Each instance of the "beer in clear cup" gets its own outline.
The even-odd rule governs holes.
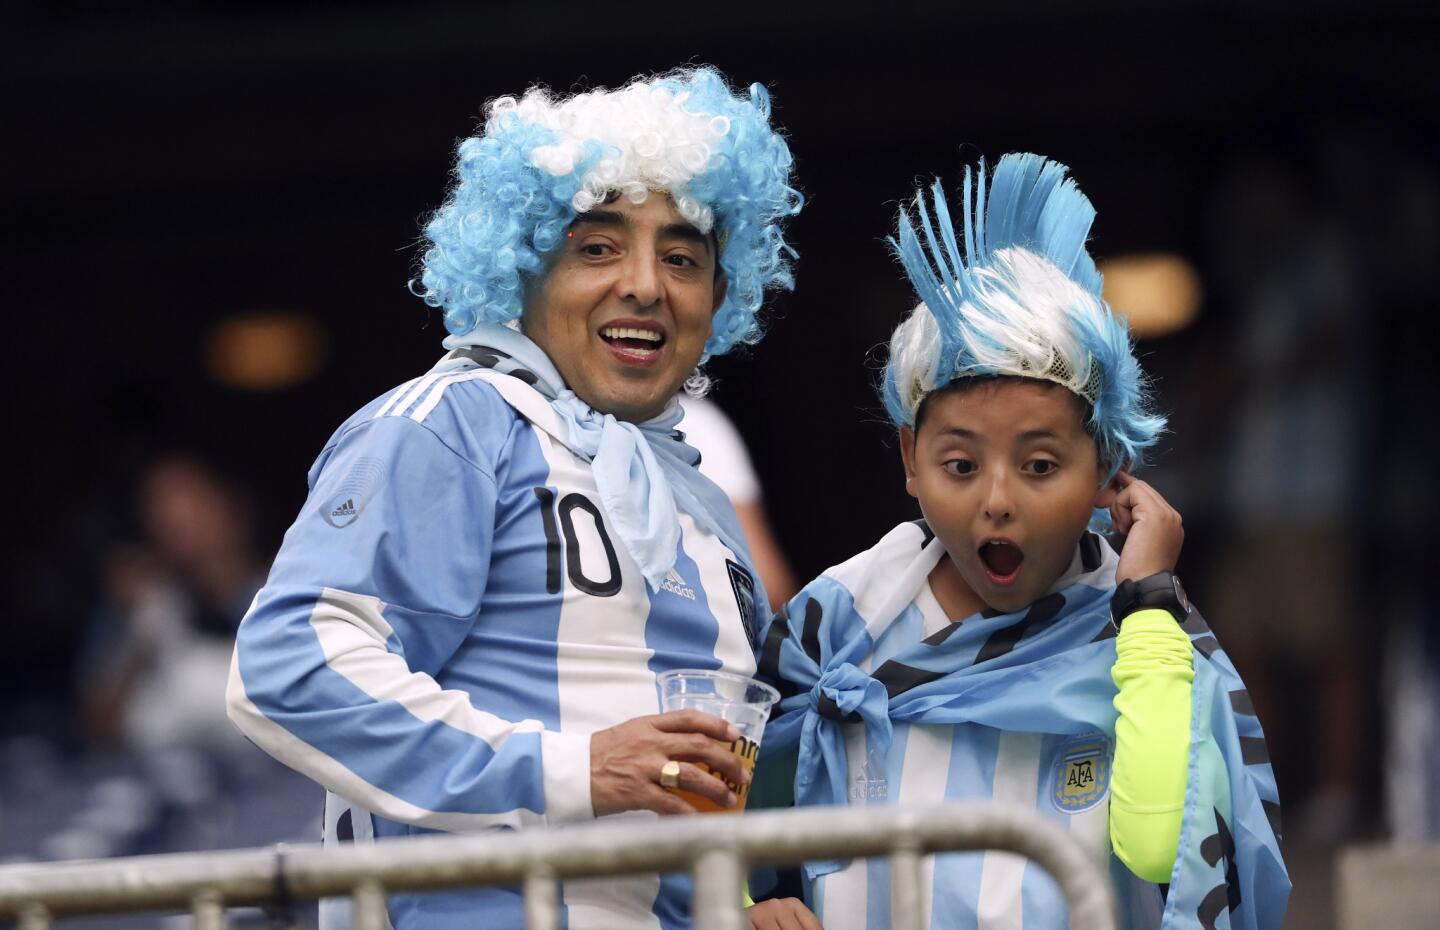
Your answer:
[[[662,711],[694,710],[720,717],[733,725],[741,735],[729,748],[739,759],[744,769],[752,775],[758,754],[761,736],[771,708],[779,699],[779,693],[767,684],[735,673],[695,669],[676,669],[661,673],[657,679]],[[724,808],[707,798],[679,788],[669,788],[701,812],[743,812],[748,795],[749,784],[737,785],[724,780],[737,799],[734,807]],[[706,772],[710,770],[702,763],[693,763]]]

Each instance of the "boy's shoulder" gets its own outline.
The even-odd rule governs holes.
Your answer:
[[[820,578],[837,582],[853,594],[887,580],[893,581],[896,576],[917,559],[934,538],[934,534],[923,519],[902,523],[888,531],[875,545],[824,571]]]
[[[787,611],[803,610],[806,619],[848,615],[851,619],[842,625],[848,629],[852,622],[868,622],[877,618],[914,578],[927,576],[935,560],[935,553],[925,551],[935,536],[922,520],[902,523],[888,532],[871,547],[826,570],[804,587],[787,606]]]

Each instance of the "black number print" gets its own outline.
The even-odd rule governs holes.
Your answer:
[[[547,593],[559,593],[561,568],[560,537],[563,533],[565,548],[565,569],[572,584],[578,589],[593,596],[602,597],[615,596],[621,589],[621,571],[617,553],[605,527],[600,511],[590,499],[578,493],[570,493],[560,500],[558,508],[559,534],[556,525],[556,517],[553,510],[555,495],[549,488],[535,487],[534,491],[539,501],[546,540],[547,560],[546,583]],[[575,510],[585,511],[591,519],[605,551],[608,573],[605,581],[597,581],[587,576],[581,563],[580,541],[575,530]]]

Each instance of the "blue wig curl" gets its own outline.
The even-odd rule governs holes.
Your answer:
[[[767,289],[794,287],[790,261],[796,254],[783,237],[781,222],[800,211],[804,197],[790,184],[793,158],[783,137],[769,125],[770,101],[764,86],[752,84],[747,97],[737,97],[717,70],[702,67],[634,81],[618,91],[600,90],[556,99],[542,87],[531,87],[522,98],[502,97],[490,103],[483,133],[460,142],[453,184],[444,203],[428,221],[420,278],[410,286],[432,307],[442,307],[447,330],[462,335],[480,322],[504,323],[521,317],[524,282],[544,274],[546,254],[558,247],[576,216],[618,192],[640,203],[651,190],[666,191],[681,214],[703,232],[714,231],[720,244],[719,266],[727,281],[727,293],[715,316],[705,357],[723,354],[736,345],[757,342],[762,334],[756,318]]]
[[[963,184],[962,248],[939,180],[932,186],[928,205],[924,191],[917,191],[912,210],[901,209],[896,235],[888,240],[922,301],[893,334],[880,393],[894,423],[913,426],[916,412],[926,394],[968,377],[1015,376],[1059,383],[1085,400],[1091,410],[1087,426],[1111,475],[1126,463],[1136,469],[1165,426],[1165,419],[1151,411],[1147,381],[1134,355],[1127,324],[1102,299],[1102,279],[1084,245],[1096,212],[1060,164],[1029,153],[1002,156],[988,182],[983,160],[974,177],[967,166]]]

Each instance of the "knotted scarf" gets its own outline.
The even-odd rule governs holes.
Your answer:
[[[684,412],[674,397],[660,415],[642,423],[632,423],[595,410],[570,390],[547,355],[521,332],[504,326],[481,323],[463,336],[449,336],[443,343],[448,352],[431,371],[437,373],[485,369],[523,381],[544,399],[561,427],[552,436],[583,460],[590,461],[600,501],[610,525],[639,567],[652,591],[658,590],[676,560],[680,535],[679,510],[689,514],[701,529],[712,534],[748,563],[749,551],[732,506],[723,493],[698,471],[699,456],[677,429]],[[516,403],[514,391],[501,391],[508,402]]]
[[[899,652],[867,673],[862,668],[877,640],[915,598],[945,551],[923,523],[900,525],[872,548],[812,581],[775,619],[765,637],[759,673],[780,684],[783,701],[764,733],[763,756],[799,746],[794,799],[802,805],[847,803],[849,774],[842,724],[865,725],[871,755],[889,752],[893,724],[979,724],[1005,731],[1062,735],[1115,734],[1114,629],[1108,616],[1118,557],[1103,538],[1087,532],[1069,569],[1048,593],[1022,611],[1002,614],[985,611],[948,626]],[[1278,849],[1278,797],[1260,729],[1238,677],[1198,612],[1184,624],[1195,650],[1196,675],[1192,686],[1191,743],[1184,819],[1162,927],[1277,929],[1290,886]],[[810,880],[844,868],[842,860],[807,863]]]

